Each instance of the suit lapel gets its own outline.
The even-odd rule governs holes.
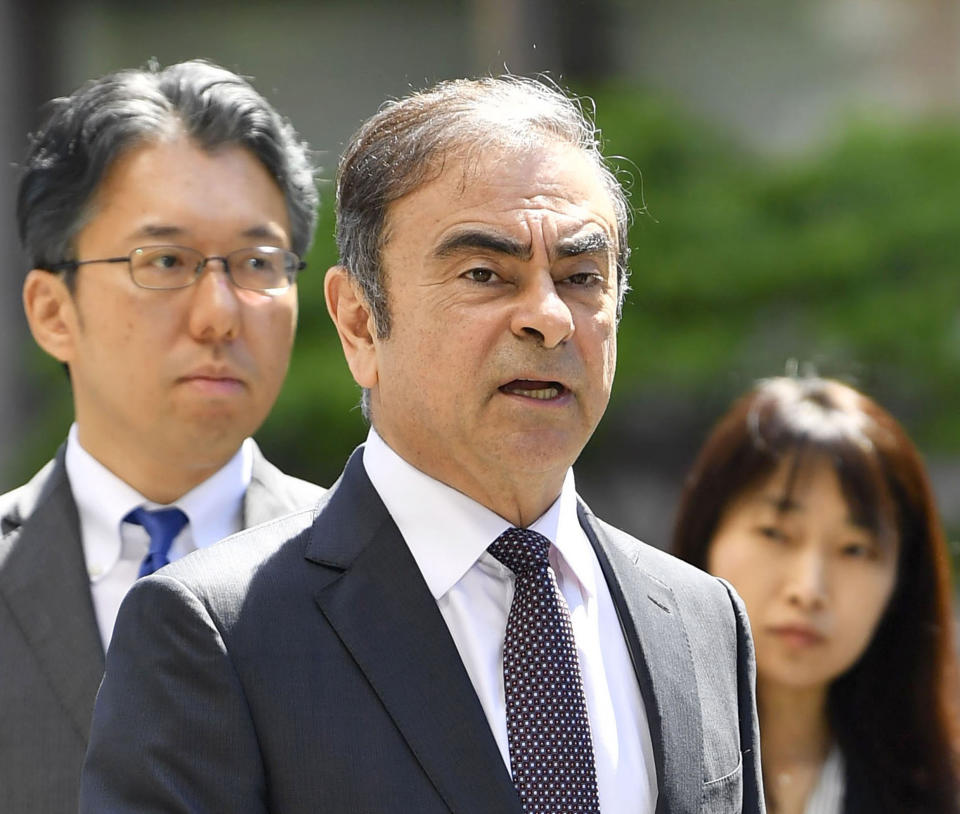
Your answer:
[[[7,605],[16,624],[36,657],[39,667],[83,739],[88,735],[93,702],[103,674],[104,657],[94,613],[80,537],[79,520],[66,475],[62,448],[52,467],[44,470],[23,489],[19,503],[19,525],[0,539],[0,596]]]
[[[480,704],[448,630],[414,560],[363,470],[361,452],[356,452],[316,521],[306,558],[323,567],[315,594],[319,607],[361,669],[447,806],[456,813],[521,812],[519,801]]]
[[[653,741],[658,782],[657,814],[699,811],[703,775],[702,728],[694,669],[686,632],[672,591],[645,571],[641,564],[642,546],[625,535],[614,536],[608,533],[582,502],[578,511],[581,523],[597,554],[620,620],[639,682]]]

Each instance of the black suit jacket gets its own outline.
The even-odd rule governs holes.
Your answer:
[[[103,673],[104,655],[94,613],[80,535],[79,519],[64,465],[64,447],[29,483],[0,497],[0,812],[12,814],[76,814],[80,775],[95,697]],[[314,503],[324,491],[319,487],[283,474],[255,451],[252,480],[244,500],[244,526],[250,526]]]
[[[81,793],[81,812],[276,812],[521,814],[520,802],[452,638],[412,556],[365,473],[360,454],[353,455],[342,477],[317,506],[236,536],[228,544],[199,552],[136,584],[120,612],[96,709]],[[659,785],[658,812],[758,812],[762,810],[753,681],[753,652],[740,602],[724,584],[604,524],[582,506],[581,521],[598,552],[633,658],[652,731]]]

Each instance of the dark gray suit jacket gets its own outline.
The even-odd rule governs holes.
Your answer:
[[[97,704],[82,784],[82,813],[147,812],[222,814],[226,812],[456,814],[521,814],[520,802],[453,640],[409,550],[365,474],[360,454],[354,453],[341,478],[316,507],[237,535],[229,543],[199,552],[138,583],[126,598],[116,627]],[[652,732],[659,789],[658,812],[761,812],[762,808],[753,679],[753,651],[741,603],[726,585],[604,524],[582,506],[581,521],[600,558],[631,651]]]
[[[80,771],[86,747],[94,700],[103,673],[104,655],[95,618],[80,537],[79,519],[64,465],[64,447],[29,483],[0,497],[0,812],[15,814],[76,814]],[[244,500],[244,526],[248,527],[315,503],[323,492],[322,488],[283,474],[255,451],[252,481]]]

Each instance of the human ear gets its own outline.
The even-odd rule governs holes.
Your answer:
[[[79,328],[79,319],[74,298],[61,276],[41,269],[32,269],[25,278],[22,295],[26,318],[33,337],[41,348],[60,362],[69,364],[74,355],[76,338]]]
[[[373,388],[378,380],[374,322],[365,298],[359,286],[344,266],[333,266],[326,272],[324,286],[327,309],[337,329],[349,369],[357,384],[364,388]]]

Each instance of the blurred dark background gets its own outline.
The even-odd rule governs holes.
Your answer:
[[[665,546],[681,479],[711,423],[755,378],[808,369],[842,378],[869,392],[901,419],[926,455],[952,540],[960,536],[960,318],[960,5],[953,0],[710,0],[558,2],[501,0],[143,2],[139,0],[0,0],[0,168],[0,237],[7,267],[0,318],[0,492],[19,484],[55,452],[72,416],[68,385],[58,365],[34,348],[21,313],[19,288],[26,269],[17,245],[13,209],[18,161],[44,101],[112,69],[204,57],[244,73],[282,110],[319,154],[323,206],[316,241],[300,285],[301,323],[290,374],[276,409],[257,437],[268,456],[289,472],[329,485],[366,428],[322,299],[322,272],[334,261],[331,180],[339,151],[351,132],[386,99],[449,77],[487,73],[547,73],[560,84],[594,99],[608,154],[614,155],[638,213],[632,231],[632,286],[620,333],[620,360],[612,407],[577,468],[579,489],[599,514],[657,545]]]

